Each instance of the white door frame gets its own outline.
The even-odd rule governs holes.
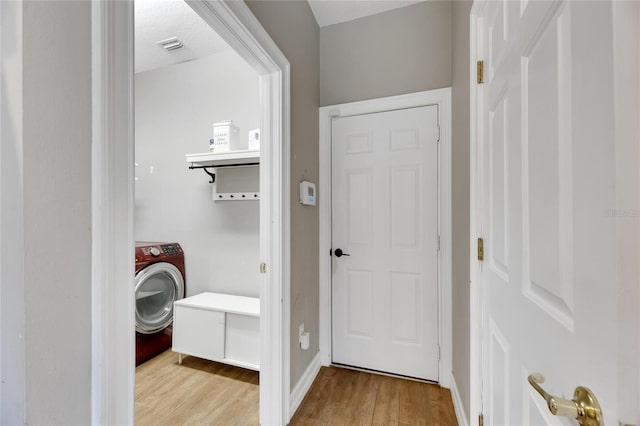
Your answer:
[[[319,188],[318,192],[320,223],[319,257],[320,307],[320,355],[322,365],[331,365],[331,258],[329,254],[331,247],[331,122],[334,117],[342,117],[431,105],[439,105],[439,118],[440,134],[438,166],[438,201],[439,205],[438,226],[441,242],[438,261],[439,327],[440,360],[439,365],[439,384],[448,389],[452,384],[452,374],[451,264],[451,88],[433,90],[383,98],[343,104],[321,107],[319,114],[320,137],[319,142]]]
[[[477,259],[477,249],[476,240],[481,236],[480,222],[480,181],[481,176],[479,152],[479,135],[482,135],[482,123],[479,119],[481,115],[483,86],[476,83],[476,63],[482,56],[482,41],[477,33],[480,27],[480,14],[486,4],[486,0],[475,0],[470,13],[470,67],[469,71],[470,99],[470,240],[470,251],[469,255],[470,267],[470,366],[469,370],[470,398],[469,417],[470,425],[482,412],[482,343],[481,338],[482,322],[481,288],[478,281],[480,264]]]
[[[134,159],[134,107],[133,1],[112,0],[93,3],[92,18],[93,83],[92,202],[93,218],[92,241],[92,313],[92,424],[133,424],[134,416],[134,261],[133,257]],[[260,261],[267,263],[267,273],[260,276],[261,318],[260,422],[264,425],[284,425],[289,421],[290,370],[289,333],[290,311],[290,170],[289,166],[290,110],[290,64],[244,2],[231,1],[189,0],[189,5],[241,56],[261,75],[261,133],[262,143],[261,162]]]

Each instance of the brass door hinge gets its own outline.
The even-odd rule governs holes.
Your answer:
[[[477,61],[477,83],[479,84],[483,84],[484,82],[484,61]]]
[[[478,420],[479,424],[479,426],[484,426],[484,417],[482,413],[479,416]]]
[[[265,274],[266,272],[266,262],[265,264],[264,262],[260,264],[260,273]]]
[[[483,238],[478,238],[477,241],[477,255],[478,261],[483,261],[484,259],[484,243]]]

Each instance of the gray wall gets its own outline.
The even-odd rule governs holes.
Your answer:
[[[0,258],[0,358],[0,425],[24,424],[25,360],[25,342],[23,338],[25,331],[24,300],[24,231],[22,191],[23,183],[23,148],[24,144],[22,130],[23,78],[22,71],[22,2],[0,2],[0,38],[1,42],[0,83],[0,133],[1,140],[0,149],[0,191],[2,202],[0,206],[0,233],[1,237]]]
[[[320,81],[321,95],[320,102],[322,106],[415,92],[451,86],[451,2],[428,1],[387,12],[321,28],[320,33]]]
[[[638,159],[640,151],[638,144],[639,136],[638,118],[640,114],[640,85],[637,77],[640,73],[640,2],[612,2],[613,30],[613,54],[615,117],[616,192],[616,207],[634,208],[639,212],[640,202]],[[618,419],[624,424],[637,423],[640,416],[640,367],[637,355],[640,351],[640,325],[638,314],[640,271],[637,260],[640,256],[640,222],[636,216],[633,221],[628,217],[617,217],[616,222],[616,231],[618,242],[618,253],[617,272],[619,285],[618,294],[618,314],[617,323],[619,327],[618,352],[618,398],[619,404]]]
[[[197,60],[136,74],[135,78],[136,100],[136,157],[135,238],[139,241],[178,241],[185,251],[188,295],[209,291],[248,296],[259,297],[259,201],[213,201],[209,177],[201,170],[189,170],[185,161],[185,154],[208,152],[213,123],[230,118],[240,129],[239,137],[246,143],[248,130],[260,127],[259,79],[257,73],[232,50]],[[259,187],[259,173],[257,168],[219,169],[217,179],[218,190],[232,192],[257,191]]]
[[[291,382],[292,389],[319,350],[319,284],[318,247],[319,221],[318,206],[302,206],[299,202],[298,185],[300,181],[305,180],[317,183],[319,174],[318,153],[318,109],[320,102],[319,73],[319,30],[309,5],[306,1],[247,1],[248,6],[290,62],[291,66],[291,263]],[[302,351],[298,344],[298,325],[303,322],[310,333],[311,344],[308,351]]]
[[[87,319],[91,318],[91,193],[91,58],[91,3],[65,2],[25,2],[23,15],[24,35],[24,182],[26,362],[26,418],[28,424],[86,423],[90,420],[91,360],[91,323]]]
[[[470,1],[428,1],[388,12],[322,28],[320,32],[321,72],[321,106],[383,97],[452,86],[452,248],[453,372],[468,419],[470,398],[469,317],[469,129],[469,23]]]
[[[91,4],[87,2],[2,2],[3,91],[2,96],[2,321],[2,424],[91,424],[91,76]]]
[[[24,57],[24,199],[26,358],[26,419],[28,424],[89,424],[91,412],[91,275],[91,41],[91,3],[85,2],[24,2]]]
[[[470,291],[469,285],[470,275],[469,267],[470,197],[470,116],[469,103],[470,99],[469,72],[469,16],[472,1],[454,1],[452,17],[452,225],[453,239],[452,256],[453,260],[452,283],[452,314],[453,373],[467,418],[470,418]]]

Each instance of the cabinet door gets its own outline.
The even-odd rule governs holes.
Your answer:
[[[210,360],[221,361],[224,359],[225,325],[225,313],[221,312],[176,305],[175,310],[173,337],[173,351],[184,354],[191,355]]]
[[[250,368],[258,369],[260,362],[260,322],[258,317],[229,313],[227,313],[225,359],[243,364],[251,364]]]

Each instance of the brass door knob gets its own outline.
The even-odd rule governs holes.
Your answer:
[[[573,401],[553,396],[546,392],[540,385],[545,382],[545,377],[540,373],[534,373],[528,376],[528,380],[531,385],[546,401],[550,411],[553,415],[570,417],[576,419],[583,426],[604,426],[604,422],[601,408],[595,396],[591,390],[583,386],[579,386],[575,389]]]

